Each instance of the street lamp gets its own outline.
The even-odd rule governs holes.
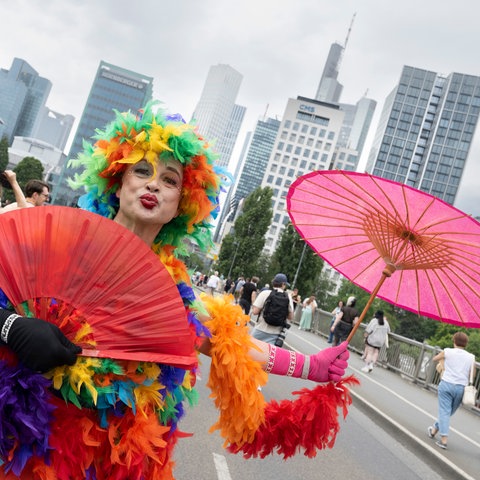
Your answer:
[[[307,245],[304,241],[304,243],[302,251],[297,268],[292,284],[291,288],[293,289],[295,287],[299,273],[303,260],[305,254],[305,250],[306,250]]]
[[[231,273],[233,268],[237,253],[239,245],[239,242],[235,242],[237,241],[233,242],[233,245],[235,245],[235,249],[231,264],[227,275],[227,278],[230,278]]]

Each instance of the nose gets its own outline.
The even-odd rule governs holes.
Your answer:
[[[154,178],[151,178],[148,182],[146,186],[147,189],[152,192],[159,191],[160,189],[160,187],[158,179]]]

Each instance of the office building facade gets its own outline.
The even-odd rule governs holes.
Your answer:
[[[10,146],[15,136],[19,136],[28,137],[32,136],[33,129],[45,104],[53,84],[45,78],[41,77],[35,69],[24,60],[15,57],[9,70],[3,69],[0,70],[0,138],[7,137]]]
[[[54,147],[63,151],[64,150],[70,135],[75,119],[71,114],[64,115],[54,111],[44,105],[40,111],[33,129],[31,137],[41,140],[50,144]]]
[[[217,165],[228,166],[231,156],[245,112],[245,108],[235,104],[243,76],[229,65],[220,64],[210,67],[199,101],[192,116],[192,122],[196,124],[201,135],[210,141],[214,143],[214,148],[220,155]]]
[[[96,128],[102,128],[114,119],[114,109],[122,112],[129,111],[136,112],[152,99],[153,78],[101,61],[97,71],[72,144],[68,157],[70,159],[76,158],[83,149],[83,140],[92,141]],[[52,194],[52,203],[63,205],[75,206],[82,192],[73,191],[67,184],[67,179],[73,177],[76,169],[69,167],[67,161],[61,171],[60,175],[52,178],[53,185]]]
[[[271,187],[274,191],[272,200],[273,220],[266,235],[265,252],[270,255],[274,252],[284,227],[290,221],[286,208],[286,198],[290,185],[297,177],[314,170],[323,170],[328,169],[333,165],[335,148],[345,116],[337,104],[331,104],[300,96],[295,99],[289,99],[286,107],[261,185],[263,187]]]
[[[222,211],[215,236],[215,240],[218,241],[229,231],[240,212],[243,201],[249,195],[257,188],[260,187],[281,122],[275,119],[262,117],[257,122],[254,132],[248,132],[237,167],[235,174],[234,184],[230,189]]]
[[[399,82],[386,100],[368,160],[367,171],[375,175],[409,185],[438,197],[450,204],[454,203],[475,132],[480,110],[480,77],[458,73],[452,73],[446,76],[427,70],[406,66],[402,70]]]

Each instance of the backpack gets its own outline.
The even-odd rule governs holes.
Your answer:
[[[270,294],[265,301],[263,311],[263,317],[266,323],[273,326],[284,326],[289,312],[289,299],[287,293],[275,290],[272,290]]]

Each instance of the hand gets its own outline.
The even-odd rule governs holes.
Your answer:
[[[35,371],[44,372],[61,365],[72,365],[75,363],[77,354],[81,353],[81,348],[68,340],[57,326],[45,321],[36,318],[18,317],[12,324],[8,334],[6,343],[17,355],[20,362]]]
[[[16,180],[16,174],[14,171],[10,170],[5,170],[3,173],[5,177],[6,177],[10,184],[14,183]]]
[[[327,348],[310,357],[310,365],[308,379],[318,382],[326,382],[330,381],[337,382],[342,378],[348,365],[349,353],[348,348],[348,344],[346,341],[335,347]]]

